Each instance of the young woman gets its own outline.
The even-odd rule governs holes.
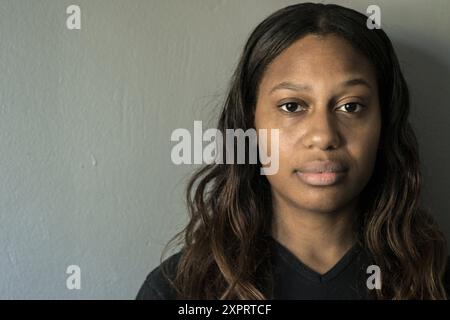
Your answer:
[[[421,179],[416,137],[408,121],[409,107],[408,89],[391,42],[381,29],[367,29],[365,15],[340,6],[308,3],[289,6],[274,13],[257,26],[249,38],[233,77],[218,126],[221,133],[228,129],[279,129],[279,171],[273,175],[260,175],[261,164],[208,164],[194,175],[187,188],[187,197],[190,221],[184,230],[168,243],[182,245],[181,251],[165,260],[149,274],[137,295],[138,299],[447,299],[448,283],[446,276],[447,254],[445,239],[431,215],[419,207]]]

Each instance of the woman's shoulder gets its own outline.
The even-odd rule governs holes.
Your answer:
[[[175,291],[168,280],[163,273],[163,267],[166,272],[169,278],[173,280],[176,274],[178,263],[180,259],[182,253],[181,251],[177,253],[172,255],[163,261],[160,265],[155,268],[148,274],[137,295],[136,300],[175,300]]]

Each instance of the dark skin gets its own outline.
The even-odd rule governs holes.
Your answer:
[[[381,128],[381,115],[375,71],[370,62],[342,38],[335,35],[320,36],[308,35],[293,44],[273,60],[264,74],[259,87],[255,116],[255,129],[279,129],[279,173],[267,176],[272,189],[274,212],[272,224],[272,236],[282,244],[311,269],[323,275],[332,268],[352,246],[355,240],[354,224],[355,218],[359,213],[358,206],[359,195],[372,175],[378,148]],[[312,186],[305,183],[295,173],[296,168],[311,160],[337,159],[346,163],[348,170],[344,180],[337,184],[325,186]],[[274,87],[284,82],[292,83],[288,85]]]

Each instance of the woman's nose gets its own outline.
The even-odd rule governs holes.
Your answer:
[[[307,119],[302,124],[304,127],[305,132],[301,139],[303,139],[302,144],[308,149],[317,148],[323,150],[334,149],[338,148],[341,142],[337,126],[336,120],[333,114],[327,109],[325,110],[316,110],[307,116]]]

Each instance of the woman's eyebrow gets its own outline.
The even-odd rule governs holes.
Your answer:
[[[284,81],[276,85],[270,90],[269,95],[278,90],[285,89],[291,90],[294,91],[299,91],[303,90],[310,91],[311,89],[312,88],[308,85],[303,84],[299,84],[288,81]]]
[[[372,89],[372,87],[365,79],[361,78],[352,78],[354,79],[347,80],[341,83],[342,88],[343,87],[347,87],[361,85],[365,86],[370,89]]]
[[[305,84],[301,84],[288,81],[284,81],[276,85],[270,90],[269,95],[278,90],[285,89],[295,91],[302,91],[300,90],[310,91],[312,90],[311,86]],[[342,87],[348,87],[361,85],[365,86],[370,89],[372,89],[372,87],[365,79],[361,78],[351,78],[353,79],[346,80],[342,82],[339,86]]]

